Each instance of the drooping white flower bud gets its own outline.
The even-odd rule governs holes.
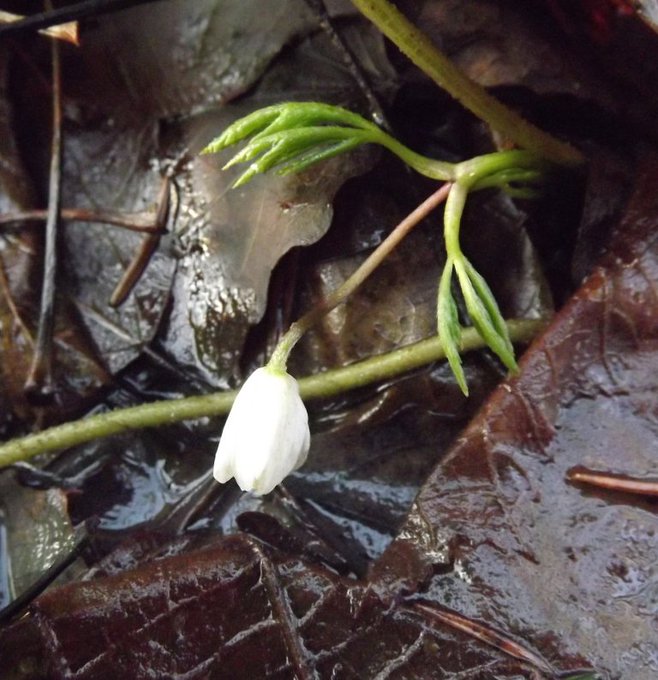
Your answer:
[[[239,391],[225,424],[216,455],[213,473],[216,480],[223,483],[234,477],[241,489],[258,495],[267,494],[291,472],[301,466],[306,460],[310,443],[307,411],[299,395],[297,381],[284,370],[266,366],[256,370],[247,380]]]

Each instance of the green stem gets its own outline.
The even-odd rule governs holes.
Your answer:
[[[546,162],[532,152],[521,150],[511,150],[491,153],[471,158],[456,165],[455,172],[455,179],[470,188],[474,188],[489,177],[494,177],[504,172],[513,170],[517,171],[522,169],[526,170],[543,171],[547,170]]]
[[[67,423],[0,445],[0,468],[29,459],[39,454],[68,448],[96,439],[133,430],[166,425],[182,421],[227,414],[238,392],[232,391],[221,393],[155,402],[95,415],[81,420]],[[330,370],[298,380],[302,399],[324,398],[333,396],[349,390],[387,379],[444,358],[445,354],[440,340],[435,337],[344,367]],[[538,320],[510,320],[507,324],[512,341],[526,344],[541,330],[546,322]],[[466,351],[482,348],[485,344],[475,328],[462,329],[461,348]]]
[[[417,153],[388,134],[384,133],[372,141],[380,144],[396,155],[408,165],[421,174],[429,178],[444,181],[455,181],[457,174],[458,164],[432,159]]]
[[[462,257],[459,238],[461,219],[469,191],[498,186],[508,181],[539,180],[546,169],[546,163],[534,153],[521,150],[513,150],[482,155],[459,163],[455,168],[455,181],[446,202],[444,217],[444,235],[448,257],[456,261]]]
[[[461,220],[468,194],[468,187],[460,181],[453,185],[446,203],[444,214],[444,238],[446,247],[446,251],[448,258],[454,261],[463,257],[459,241],[459,237]]]
[[[308,330],[328,313],[351,295],[373,272],[380,265],[411,230],[443,202],[449,196],[452,185],[448,183],[442,186],[422,203],[394,228],[387,237],[340,287],[333,291],[319,304],[291,325],[290,329],[286,332],[279,342],[274,351],[268,365],[276,370],[285,370],[289,354],[302,336]]]
[[[352,0],[353,4],[385,34],[412,62],[463,105],[491,127],[524,148],[535,152],[545,158],[561,165],[576,166],[585,163],[585,157],[576,149],[544,132],[530,123],[490,95],[486,90],[463,74],[445,55],[441,53],[425,34],[416,27],[387,0]]]

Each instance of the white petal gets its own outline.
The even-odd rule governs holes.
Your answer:
[[[310,431],[306,420],[305,435],[300,447],[296,464],[293,469],[296,470],[300,468],[306,461],[310,447]]]
[[[216,454],[213,469],[213,475],[216,480],[221,483],[227,482],[233,475],[233,461],[232,457],[229,453],[227,447],[223,447],[223,450],[219,448]]]
[[[310,438],[307,413],[299,394],[297,383],[290,375],[265,367],[254,372],[245,383],[238,395],[226,423],[215,459],[214,476],[222,483],[234,475],[239,486],[244,490],[260,494],[269,493],[284,477],[303,463],[308,452]]]

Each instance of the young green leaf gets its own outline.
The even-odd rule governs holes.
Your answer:
[[[545,179],[545,172],[540,169],[535,169],[517,168],[511,167],[488,175],[478,180],[474,185],[470,187],[470,190],[477,190],[494,187],[503,188],[530,188],[534,185],[540,185]]]
[[[202,153],[216,153],[227,147],[251,137],[257,138],[280,132],[303,128],[314,128],[331,125],[365,131],[377,134],[381,132],[377,126],[358,115],[344,108],[316,102],[288,102],[260,109],[234,122],[222,134],[207,145]]]
[[[518,370],[513,351],[506,328],[502,335],[500,331],[500,323],[504,324],[497,305],[490,291],[486,303],[480,298],[479,293],[470,278],[466,266],[467,259],[463,257],[455,261],[455,268],[465,303],[473,324],[487,344],[502,361],[509,370],[514,371]],[[480,283],[478,281],[478,288],[482,290]]]
[[[452,295],[451,286],[453,262],[448,258],[441,277],[438,291],[437,312],[437,321],[438,333],[447,359],[459,386],[465,396],[468,396],[468,388],[459,351],[461,332],[456,304]]]
[[[320,161],[342,154],[355,148],[362,143],[360,139],[356,138],[352,138],[327,144],[326,146],[319,146],[298,155],[289,162],[285,164],[281,164],[275,169],[278,174],[283,175],[300,172]]]
[[[244,173],[234,183],[234,187],[244,184],[258,174],[275,169],[280,175],[299,171],[319,161],[336,155],[369,141],[367,132],[332,126],[322,127],[300,128],[287,131],[279,131],[265,136],[257,135],[237,154],[224,166],[226,168],[255,159]]]
[[[304,127],[315,127],[323,125],[334,125],[378,133],[382,132],[378,126],[359,115],[345,108],[319,102],[289,102],[262,109],[269,113],[273,111],[278,114],[275,118],[261,134],[268,134],[278,131]]]
[[[494,296],[486,281],[467,258],[464,258],[464,264],[469,277],[477,294],[487,310],[491,322],[499,336],[505,340],[509,352],[513,354],[513,348],[507,327]]]
[[[235,182],[234,187],[244,184],[256,175],[274,169],[281,174],[297,172],[313,164],[352,149],[361,144],[372,142],[382,142],[388,136],[376,126],[355,113],[339,107],[313,102],[293,103],[275,105],[255,112],[235,122],[205,148],[202,153],[214,153],[241,141],[250,140],[224,167],[228,167],[241,163],[253,161],[249,167]]]
[[[226,148],[266,129],[277,119],[280,114],[281,105],[274,106],[260,109],[236,121],[231,125],[220,135],[210,142],[200,153],[207,154],[217,153]]]
[[[296,172],[324,159],[344,152],[366,143],[376,143],[383,146],[421,173],[436,179],[450,180],[453,175],[453,164],[430,159],[415,153],[373,123],[346,109],[318,102],[290,102],[261,109],[233,123],[221,135],[206,146],[202,153],[216,153],[236,143],[250,139],[244,148],[230,160],[226,167],[239,163],[254,161],[250,167],[237,181],[234,186],[246,183],[257,174],[276,168],[280,174]]]

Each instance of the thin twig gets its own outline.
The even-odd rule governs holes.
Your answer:
[[[157,214],[147,211],[136,213],[122,213],[110,211],[96,211],[87,209],[63,208],[60,211],[60,221],[72,221],[102,223],[108,224],[136,232],[145,233],[158,231]],[[49,211],[42,209],[31,210],[0,214],[0,227],[17,223],[33,221],[37,222],[47,220]]]
[[[52,391],[52,362],[54,322],[54,311],[57,265],[57,236],[61,195],[62,105],[60,47],[56,40],[51,42],[53,91],[52,106],[52,131],[48,202],[41,300],[36,345],[25,387],[27,393],[40,393],[44,396]]]
[[[18,34],[22,32],[40,30],[48,27],[114,12],[136,6],[161,1],[159,0],[85,0],[74,5],[46,11],[13,23],[0,26],[0,38]]]
[[[158,246],[165,230],[169,215],[170,179],[165,177],[159,194],[156,218],[156,228],[153,233],[149,233],[143,240],[112,294],[110,301],[111,307],[118,307],[124,302],[142,275]]]
[[[567,471],[567,477],[568,481],[589,485],[608,490],[645,496],[658,496],[658,479],[636,477],[612,472],[594,470],[578,466]]]
[[[161,233],[152,233],[145,236],[116,286],[110,298],[109,305],[115,308],[121,306],[125,301],[141,277],[146,267],[150,261],[160,242],[161,238]]]
[[[517,659],[532,665],[550,676],[554,676],[554,670],[549,663],[536,652],[522,645],[509,636],[479,622],[469,618],[457,612],[448,610],[435,605],[417,602],[411,605],[406,609],[436,620],[463,632],[470,636],[494,647]]]

